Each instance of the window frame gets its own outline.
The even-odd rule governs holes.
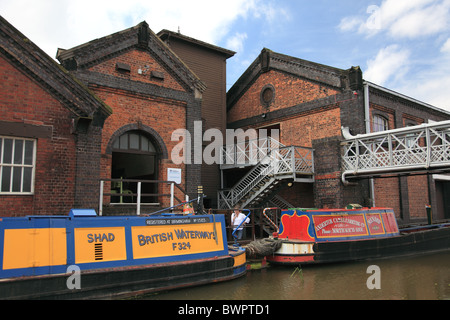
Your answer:
[[[141,131],[137,130],[130,130],[117,137],[112,146],[112,152],[129,153],[143,154],[152,155],[159,155],[158,151],[154,142],[148,135]],[[138,148],[131,147],[132,143],[133,144],[131,136],[138,136]],[[143,143],[144,138],[148,142],[147,145],[152,147],[154,151],[145,150],[143,148],[144,144]],[[121,146],[123,142],[127,146]]]
[[[389,130],[389,120],[386,116],[378,114],[373,114],[372,119],[372,131],[373,133],[377,132],[381,132]],[[383,130],[376,130],[379,129],[381,126],[381,125],[385,126]],[[379,119],[384,123],[379,123],[375,120]]]
[[[34,195],[35,185],[36,159],[37,143],[37,139],[13,136],[8,136],[0,135],[0,196],[17,195]],[[12,140],[11,159],[11,163],[4,163],[5,157],[5,140]],[[9,191],[2,190],[3,184],[3,175],[6,167],[11,168],[10,172]],[[31,168],[30,187],[30,191],[24,191],[24,174],[25,168]],[[20,191],[14,191],[14,168],[21,168],[20,173]],[[16,149],[16,141],[23,141],[22,146],[21,163],[15,163]],[[26,141],[32,141],[31,164],[25,164],[26,152]]]

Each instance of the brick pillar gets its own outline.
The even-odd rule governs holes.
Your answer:
[[[189,99],[186,112],[186,129],[190,132],[192,140],[191,141],[191,160],[189,164],[186,164],[186,191],[191,199],[197,198],[197,188],[201,183],[201,164],[195,164],[195,144],[194,121],[201,121],[201,109],[202,101],[201,96],[194,99]],[[204,150],[198,150],[196,151],[202,153]],[[203,133],[196,133],[197,135],[201,134],[203,137]]]
[[[76,151],[76,163],[75,194],[74,207],[79,208],[98,209],[99,195],[101,156],[101,144],[102,128],[94,125],[90,125],[83,130],[77,130]]]
[[[315,179],[314,188],[314,203],[316,208],[341,208],[344,206],[343,185],[341,181],[340,158],[341,160],[340,143],[340,137],[333,137],[316,140],[313,140],[312,144],[314,151]]]

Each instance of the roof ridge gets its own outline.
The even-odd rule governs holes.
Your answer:
[[[173,71],[173,75],[184,84],[184,88],[196,89],[203,93],[207,86],[201,80],[173,51],[150,29],[145,20],[135,26],[114,33],[85,43],[69,49],[58,49],[57,58],[62,64],[73,70],[95,64],[104,59],[108,59],[112,55],[117,54],[122,51],[134,47],[147,48],[151,54],[155,54],[160,62]],[[151,44],[157,45],[152,48]]]
[[[181,32],[177,32],[171,31],[167,29],[163,29],[156,34],[159,38],[163,38],[165,41],[165,38],[175,37],[197,45],[200,45],[204,47],[208,48],[212,50],[217,51],[226,55],[230,58],[236,54],[236,52],[216,45],[197,39],[188,36],[180,33]]]

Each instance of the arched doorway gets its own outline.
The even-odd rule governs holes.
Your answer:
[[[159,162],[161,155],[155,145],[155,143],[150,135],[144,131],[138,130],[132,130],[124,133],[115,139],[112,145],[112,154],[111,179],[117,179],[150,180],[158,180]],[[141,203],[154,203],[158,202],[156,196],[145,196],[145,194],[158,194],[158,187],[156,183],[142,183],[141,190],[142,195]],[[111,186],[112,192],[133,194],[137,194],[137,182],[113,182]],[[111,203],[135,203],[137,199],[135,196],[112,196]]]

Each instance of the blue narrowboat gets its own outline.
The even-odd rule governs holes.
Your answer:
[[[190,215],[164,214],[148,216],[131,216],[101,217],[93,210],[74,209],[66,216],[44,216],[8,217],[0,218],[0,299],[69,299],[110,298],[142,294],[189,286],[229,280],[242,276],[246,273],[246,260],[245,251],[241,248],[228,248],[225,229],[225,219],[223,215]]]

